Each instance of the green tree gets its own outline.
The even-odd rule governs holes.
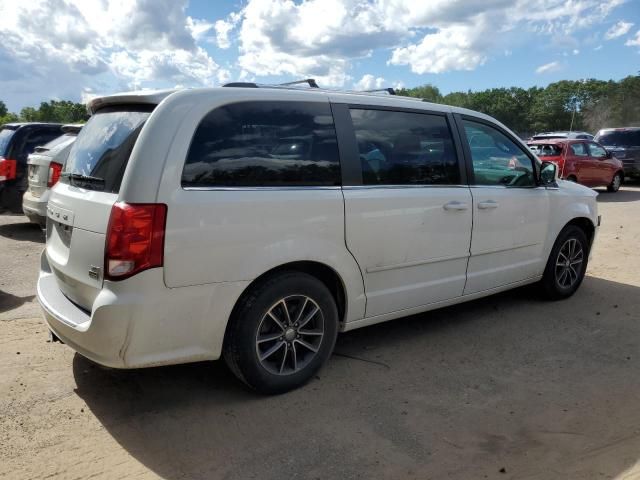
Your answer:
[[[4,117],[9,113],[6,105],[1,99],[0,101],[0,117]]]

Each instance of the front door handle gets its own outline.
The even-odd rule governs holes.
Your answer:
[[[496,208],[499,206],[498,202],[497,202],[493,200],[487,200],[489,201],[479,202],[478,204],[478,208],[481,209],[491,209]]]
[[[442,206],[445,210],[460,211],[467,210],[469,206],[465,203],[457,201],[451,201]]]

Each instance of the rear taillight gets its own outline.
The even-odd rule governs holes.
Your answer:
[[[5,159],[0,157],[0,181],[5,181],[12,180],[16,178],[16,174],[17,164],[16,160],[9,159]]]
[[[51,162],[49,167],[48,180],[47,187],[53,187],[57,183],[60,177],[62,166],[61,164],[55,162]]]
[[[118,280],[130,277],[146,269],[163,266],[164,237],[167,206],[163,204],[138,204],[116,203],[112,208],[106,238],[105,261],[105,279]]]

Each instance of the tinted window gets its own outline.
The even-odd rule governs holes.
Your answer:
[[[609,131],[599,134],[594,139],[605,146],[618,146],[623,147],[640,146],[640,130],[630,130],[626,131]]]
[[[364,109],[351,109],[351,114],[357,139],[364,185],[384,184],[391,185],[415,184],[419,185],[440,184],[459,184],[460,174],[451,134],[445,117],[437,115]]]
[[[535,185],[535,180],[532,161],[522,148],[504,134],[495,128],[484,124],[471,121],[463,120],[466,135],[471,152],[475,185],[494,185],[517,186],[522,187]]]
[[[7,128],[0,129],[0,156],[4,156],[9,145],[10,141],[14,134],[15,130]]]
[[[189,150],[182,177],[182,186],[189,187],[230,186],[331,186],[340,184],[339,156],[332,114],[328,104],[311,102],[246,102],[228,105],[215,109],[204,118],[196,130]]]
[[[592,157],[601,158],[606,157],[607,153],[605,149],[598,145],[594,143],[590,143],[589,146],[590,153]]]
[[[87,189],[100,190],[117,193],[134,144],[144,123],[150,114],[148,111],[136,111],[109,108],[100,110],[93,115],[78,135],[66,161],[61,182],[72,183]],[[66,177],[70,174],[74,174],[95,177],[103,180],[98,182],[92,182]]]
[[[576,156],[588,156],[588,153],[586,147],[584,143],[575,143],[571,145],[571,147],[572,153]]]

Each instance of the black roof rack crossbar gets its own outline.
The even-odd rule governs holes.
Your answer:
[[[396,92],[394,88],[389,87],[387,88],[383,88],[367,90],[363,90],[363,92],[369,93],[382,92],[386,92],[390,95],[396,95]]]
[[[303,84],[305,83],[309,85],[309,87],[314,88],[319,88],[318,84],[316,83],[315,79],[311,78],[301,80],[283,83],[279,84],[281,86],[289,86],[299,84]]]

